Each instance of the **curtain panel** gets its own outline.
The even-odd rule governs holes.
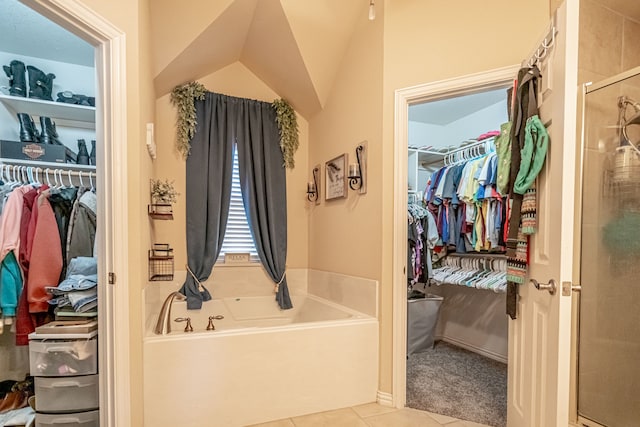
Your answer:
[[[270,103],[207,92],[203,101],[195,101],[197,121],[196,131],[191,141],[191,152],[187,160],[186,176],[187,180],[186,196],[188,273],[180,292],[187,296],[188,309],[201,309],[202,302],[211,299],[210,292],[200,283],[208,279],[222,247],[229,209],[231,189],[233,149],[237,144],[240,177],[244,206],[249,218],[249,224],[259,257],[264,268],[276,285],[276,300],[282,309],[292,308],[285,273],[287,247],[286,176],[283,156],[281,151],[275,111]]]

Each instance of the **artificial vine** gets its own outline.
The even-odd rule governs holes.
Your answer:
[[[197,122],[194,100],[204,100],[207,89],[199,82],[190,82],[176,87],[171,91],[171,102],[178,108],[177,129],[177,139],[176,143],[178,151],[186,158],[190,152],[190,140],[194,135]],[[280,146],[284,160],[284,167],[294,169],[294,156],[299,146],[298,126],[295,111],[285,99],[278,99],[271,103],[276,112],[276,121],[279,129],[280,139]]]
[[[285,168],[294,169],[294,156],[299,146],[298,126],[296,116],[294,109],[290,106],[286,100],[282,99],[276,99],[272,104],[276,112],[276,119],[280,135],[280,145],[283,155]]]
[[[190,82],[180,86],[175,87],[171,93],[171,102],[178,108],[177,129],[177,139],[176,143],[178,151],[186,158],[189,154],[190,150],[190,139],[193,137],[197,123],[195,105],[195,100],[204,100],[206,91],[205,87],[201,83],[195,82]]]

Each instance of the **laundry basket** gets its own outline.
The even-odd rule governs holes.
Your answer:
[[[440,309],[444,299],[443,297],[431,294],[427,294],[424,298],[408,299],[407,302],[407,355],[425,351],[434,347],[434,335]]]

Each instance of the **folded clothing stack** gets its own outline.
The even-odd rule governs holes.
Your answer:
[[[47,287],[46,290],[54,296],[48,303],[56,305],[60,308],[70,306],[78,313],[85,313],[96,309],[97,305],[97,259],[92,257],[77,257],[70,260],[66,278],[56,287]]]

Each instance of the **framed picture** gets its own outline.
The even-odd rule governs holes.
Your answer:
[[[346,153],[330,160],[325,163],[325,200],[330,200],[339,198],[343,198],[347,196],[347,175],[348,159]]]

